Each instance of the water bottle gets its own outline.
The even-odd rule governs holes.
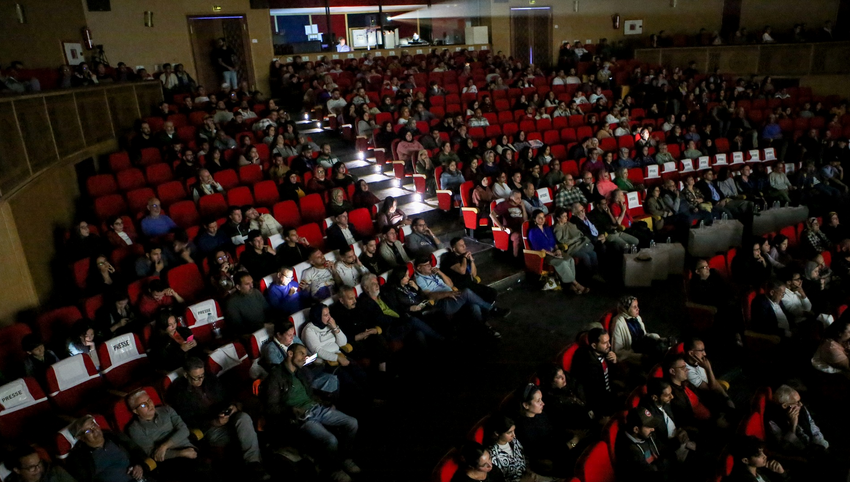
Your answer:
[[[760,210],[759,206],[757,205],[755,205],[754,208],[754,214],[759,214]]]
[[[212,313],[208,313],[207,320],[207,324],[212,324],[214,336],[216,339],[220,339],[222,336],[221,329],[218,325],[217,321],[214,320],[213,317]]]
[[[626,244],[624,248],[624,253],[627,254],[631,253],[631,246],[630,244]]]
[[[656,243],[654,239],[652,239],[649,244],[649,248],[651,249],[655,247],[656,245]]]
[[[725,211],[724,213],[723,211],[721,219],[723,221],[727,221],[728,219],[728,215]]]
[[[700,228],[704,228],[704,220],[700,220],[699,227]],[[724,215],[725,217],[725,214]]]
[[[667,237],[666,242],[666,244],[671,244],[672,240],[671,242],[671,237]]]
[[[638,253],[638,246],[636,245],[632,245],[632,254],[634,254]]]
[[[780,208],[780,202],[777,200],[775,200],[773,204],[773,208]]]

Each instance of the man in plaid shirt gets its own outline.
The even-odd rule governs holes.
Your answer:
[[[579,202],[583,204],[587,204],[587,200],[581,190],[575,185],[575,181],[572,174],[565,174],[563,186],[558,192],[555,198],[555,206],[569,209],[575,202]]]

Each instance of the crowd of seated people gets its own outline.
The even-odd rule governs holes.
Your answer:
[[[76,324],[62,340],[24,340],[33,377],[39,379],[53,360],[86,353],[98,367],[97,346],[121,333],[138,333],[150,349],[151,365],[165,373],[184,367],[191,387],[207,378],[195,361],[222,342],[197,340],[183,317],[187,305],[212,297],[223,306],[225,340],[247,343],[263,328],[272,333],[264,347],[263,364],[268,376],[259,389],[267,422],[294,425],[322,447],[315,457],[321,469],[340,481],[359,471],[348,450],[358,427],[356,418],[366,402],[379,396],[383,372],[394,370],[392,351],[403,340],[406,351],[439,344],[457,332],[477,342],[501,336],[486,321],[509,312],[496,306],[496,293],[478,282],[475,262],[462,239],[440,240],[421,218],[409,218],[392,198],[378,199],[363,180],[354,179],[328,144],[318,145],[299,133],[289,113],[245,90],[208,93],[200,85],[164,104],[142,121],[128,143],[128,164],[114,174],[144,170],[152,187],[150,166],[165,165],[172,175],[134,209],[75,223],[66,243],[66,261],[88,267],[78,285],[82,298],[103,298],[97,317]],[[772,103],[768,81],[736,81],[720,76],[606,63],[600,60],[581,65],[581,75],[547,77],[540,69],[519,65],[491,52],[473,54],[474,70],[446,51],[421,60],[367,57],[360,63],[293,63],[288,81],[317,80],[301,91],[354,125],[372,128],[372,146],[396,151],[407,172],[425,173],[430,182],[460,198],[460,184],[472,181],[481,212],[491,199],[504,199],[489,215],[490,222],[519,234],[523,221],[535,222],[542,233],[540,242],[561,277],[579,295],[590,290],[576,281],[574,257],[592,270],[600,260],[631,245],[647,246],[663,225],[687,229],[693,221],[733,216],[749,224],[757,200],[832,205],[846,197],[842,176],[848,153],[843,137],[817,138],[840,129],[847,104],[808,106],[782,100],[770,110],[793,127],[799,119],[838,117],[796,140],[768,116],[762,126],[737,104]],[[471,472],[512,454],[511,426],[526,445],[530,471],[569,475],[574,462],[615,411],[622,396],[669,347],[670,340],[647,331],[633,299],[624,302],[610,332],[591,331],[575,362],[574,381],[567,370],[555,371],[542,391],[526,388],[510,420],[501,420],[488,435],[499,449],[464,456]],[[815,308],[795,308],[803,315],[833,312],[833,295],[843,288],[826,269],[822,251],[835,250],[834,264],[849,265],[844,231],[836,213],[821,227],[817,217],[809,220],[800,253],[757,242],[739,252],[745,283],[770,287],[752,310],[753,326],[789,338],[801,333],[775,310],[794,285],[798,301],[811,295]],[[711,157],[735,142],[738,150],[773,148],[779,161],[769,174],[760,162],[732,171],[695,170],[661,189],[617,177],[616,170],[661,166],[690,149]],[[690,375],[677,360],[666,360],[664,370],[682,426],[703,425],[706,433],[724,429],[730,408],[723,388],[694,342],[679,361],[702,368],[705,412],[689,413]],[[457,85],[472,84],[481,103],[468,115],[446,115],[451,83],[424,86],[420,79],[439,64],[457,65]],[[625,199],[628,189],[646,193],[654,210],[652,228],[631,216]],[[843,333],[834,333],[817,359],[831,370],[840,370]],[[623,423],[631,431],[629,441],[643,448],[652,419],[637,412]],[[686,463],[689,439],[677,432],[662,447],[671,464]],[[186,266],[198,271],[204,297],[174,289]],[[541,397],[550,393],[572,412],[584,412],[587,420],[563,413],[546,418]],[[539,87],[569,98],[569,118],[541,99]],[[535,194],[540,187],[552,188],[554,227],[547,231],[545,206]],[[800,275],[781,274],[774,283],[770,258],[787,266],[805,258]],[[317,199],[322,212],[314,232],[302,231],[310,200]],[[235,411],[229,406],[205,415],[207,424],[227,425]],[[126,404],[143,421],[150,421],[143,395],[136,393]],[[544,145],[540,132],[517,129],[524,124],[534,128],[558,125],[557,140]],[[102,447],[89,420],[82,420],[74,433],[92,437],[90,448]],[[616,107],[621,137],[602,128]],[[242,417],[235,437],[247,452],[251,444]],[[176,214],[177,203],[188,203],[196,214],[191,223]],[[166,200],[164,184],[177,180],[183,196]],[[272,182],[271,202],[260,204],[258,185]],[[518,114],[502,103],[522,96],[528,105]],[[632,94],[618,100],[609,89],[631,84]],[[367,209],[367,224],[355,224],[354,210]],[[806,162],[790,180],[783,166]],[[552,456],[556,448],[573,451],[567,462]],[[181,443],[178,457],[190,459],[195,449]],[[614,70],[614,80],[601,81],[596,73]],[[651,392],[659,401],[667,397],[663,386]],[[341,410],[327,409],[326,400],[338,400]],[[374,102],[372,85],[386,91]],[[283,321],[300,315],[303,327]],[[255,196],[236,196],[253,185]],[[220,200],[220,209],[209,209],[210,200]],[[522,240],[514,237],[515,255]]]

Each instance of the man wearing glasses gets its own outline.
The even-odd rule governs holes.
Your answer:
[[[63,467],[49,465],[47,461],[42,460],[34,448],[27,446],[22,446],[13,452],[9,458],[7,464],[7,468],[11,469],[13,474],[3,480],[10,482],[74,482],[74,480]]]
[[[198,452],[189,440],[190,431],[184,422],[173,408],[166,405],[156,407],[148,394],[144,389],[140,389],[127,396],[125,400],[128,407],[135,416],[125,429],[127,434],[144,452],[148,457],[153,458],[158,465],[158,470],[183,480],[190,478],[180,476],[192,474],[202,467],[198,464],[189,463],[189,460],[197,458]]]
[[[267,480],[271,477],[262,469],[260,450],[257,436],[251,417],[237,406],[228,395],[223,386],[216,376],[206,376],[203,360],[194,357],[188,359],[184,365],[184,376],[178,379],[169,387],[166,397],[169,404],[189,427],[203,429],[205,442],[215,450],[223,451],[228,447],[238,448],[247,467],[255,475],[257,480]]]
[[[78,419],[70,425],[69,431],[78,441],[72,449],[66,462],[67,471],[79,482],[131,482],[145,480],[144,468],[147,457],[143,451],[125,435],[120,433],[109,431],[104,432],[90,414]]]
[[[150,198],[147,204],[147,209],[150,214],[141,220],[141,229],[145,236],[151,238],[167,234],[173,229],[177,227],[176,223],[168,216],[162,213],[160,200],[156,198]]]
[[[424,219],[420,218],[416,218],[412,220],[412,233],[405,238],[405,247],[408,253],[412,257],[416,257],[424,255],[428,255],[441,248],[441,243],[428,226]]]

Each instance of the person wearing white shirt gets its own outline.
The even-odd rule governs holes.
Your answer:
[[[565,83],[568,85],[573,84],[581,84],[582,82],[581,78],[577,76],[576,71],[575,69],[570,69],[569,74],[566,79]]]
[[[352,246],[347,246],[340,249],[339,254],[339,259],[335,264],[334,268],[339,279],[344,286],[354,287],[358,285],[363,275],[369,273],[368,269],[364,266],[355,254]]]
[[[584,93],[579,91],[580,92],[576,92],[576,97],[572,100],[578,105],[585,104],[589,103],[588,99],[584,96]]]
[[[344,108],[347,104],[346,100],[342,98],[338,89],[334,89],[332,93],[332,97],[327,101],[326,105],[329,112],[338,115],[342,114]]]
[[[312,297],[317,300],[322,300],[330,297],[333,293],[332,289],[338,279],[338,276],[331,262],[325,258],[320,250],[313,248],[307,256],[307,260],[311,266],[302,272],[300,282],[300,288],[309,290]]]
[[[567,77],[564,72],[563,70],[559,70],[556,77],[552,79],[552,86],[562,85],[566,85],[567,83]]]
[[[558,105],[558,108],[553,112],[552,116],[553,118],[558,117],[569,117],[571,114],[568,109],[565,102],[561,101]]]
[[[765,43],[774,43],[775,39],[771,36],[771,28],[770,26],[766,26],[763,32],[762,37],[762,42]]]
[[[602,92],[602,88],[600,87],[596,87],[595,92],[590,96],[589,101],[592,104],[594,104],[600,99],[607,103],[608,101],[607,99]]]
[[[728,387],[728,383],[718,380],[715,376],[710,362],[707,357],[704,342],[697,338],[692,338],[684,342],[685,359],[688,376],[688,380],[694,387],[702,392],[709,392],[716,398],[722,398],[725,402],[727,406],[734,409],[734,404],[729,397],[726,391]]]
[[[804,321],[812,315],[812,303],[805,293],[802,286],[802,275],[800,271],[792,268],[780,272],[779,279],[786,284],[786,289],[781,302],[784,307],[786,312],[794,318],[794,322],[797,323]]]

